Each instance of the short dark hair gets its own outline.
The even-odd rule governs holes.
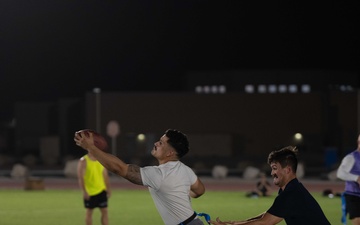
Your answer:
[[[169,129],[165,131],[166,138],[167,136],[168,138],[168,143],[176,150],[177,154],[178,157],[180,158],[187,154],[189,151],[189,142],[186,135],[179,131],[174,129]]]
[[[278,162],[283,168],[287,166],[290,166],[292,169],[294,173],[296,173],[298,161],[297,158],[298,149],[294,146],[288,146],[283,148],[282,149],[271,152],[268,157],[268,164],[274,163]]]

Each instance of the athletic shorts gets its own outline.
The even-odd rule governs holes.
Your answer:
[[[102,208],[106,208],[108,206],[108,202],[107,193],[108,192],[104,191],[96,195],[92,196],[91,195],[89,200],[85,200],[84,198],[84,202],[85,208],[89,208],[92,209],[97,207]]]
[[[360,217],[360,197],[352,195],[345,194],[346,208],[347,213],[349,213],[349,216],[350,220],[356,218],[356,217]]]

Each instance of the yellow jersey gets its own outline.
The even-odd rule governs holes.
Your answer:
[[[107,189],[106,188],[103,172],[104,172],[104,168],[97,160],[93,160],[87,155],[85,155],[84,158],[86,162],[86,170],[84,176],[84,182],[85,188],[87,192],[90,196],[96,195]]]

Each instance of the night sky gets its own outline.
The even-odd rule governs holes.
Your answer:
[[[185,76],[188,71],[250,69],[321,69],[359,71],[359,36],[355,33],[360,29],[358,1],[328,1],[319,3],[298,1],[244,1],[240,0],[226,1],[185,0],[171,1],[134,0],[100,1],[59,1],[2,0],[0,4],[0,101],[2,105],[0,111],[1,119],[11,117],[11,109],[15,101],[51,101],[63,97],[77,97],[96,87],[113,91],[181,91],[186,83]]]

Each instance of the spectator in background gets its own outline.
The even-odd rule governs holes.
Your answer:
[[[256,189],[253,191],[248,193],[247,196],[248,197],[264,197],[270,195],[271,185],[269,181],[268,181],[265,173],[260,173],[259,176],[260,176],[260,180],[256,183]]]
[[[110,197],[111,193],[109,178],[107,169],[102,166],[90,152],[89,152],[79,160],[78,167],[78,177],[79,185],[83,193],[84,203],[86,209],[85,224],[90,225],[92,224],[92,217],[94,208],[99,208],[101,213],[101,225],[109,225],[108,212],[108,198]]]
[[[342,219],[346,221],[347,214],[349,214],[349,218],[353,225],[360,225],[360,134],[357,140],[357,149],[348,154],[343,158],[340,166],[337,171],[337,177],[340,179],[345,181],[345,189],[344,193],[345,201],[345,211]]]

